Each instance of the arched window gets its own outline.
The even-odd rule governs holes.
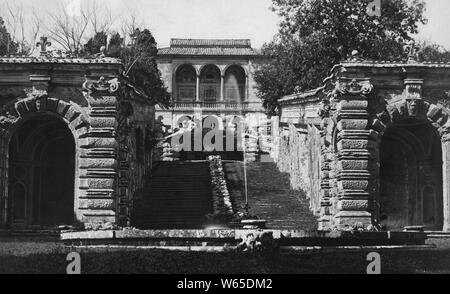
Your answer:
[[[196,92],[196,72],[193,66],[189,65],[183,65],[178,69],[176,74],[177,96],[177,101],[191,102],[195,100]]]
[[[245,71],[239,65],[234,65],[229,67],[226,71],[225,75],[224,88],[224,97],[225,101],[235,103],[239,103],[245,101],[245,88],[246,78]]]
[[[208,65],[203,68],[200,77],[200,99],[205,102],[214,102],[219,100],[220,94],[220,70],[216,66],[212,65]]]

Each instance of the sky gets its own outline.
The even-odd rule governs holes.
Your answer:
[[[277,27],[280,20],[276,14],[270,10],[271,0],[98,0],[102,7],[109,7],[118,22],[131,13],[135,14],[142,23],[152,31],[160,47],[168,46],[171,38],[246,38],[251,39],[253,47],[257,48],[261,47],[263,43],[271,41],[277,31]],[[450,50],[450,32],[445,31],[450,28],[450,0],[426,0],[427,6],[426,16],[429,20],[428,24],[421,29],[418,39],[438,43]],[[2,2],[12,1],[29,7],[33,6],[37,10],[52,10],[62,0],[0,0],[0,7]],[[65,5],[79,1],[83,3],[92,0],[64,0]]]
[[[425,15],[428,19],[427,25],[423,26],[419,34],[419,39],[432,42],[437,43],[443,46],[448,50],[450,50],[450,0],[426,0],[426,11]]]

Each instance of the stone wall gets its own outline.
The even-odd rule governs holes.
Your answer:
[[[140,190],[144,188],[146,184],[146,180],[150,178],[150,174],[155,157],[153,155],[153,151],[155,146],[154,115],[155,111],[154,106],[151,106],[142,99],[128,99],[125,95],[122,99],[122,112],[119,116],[119,127],[117,137],[119,144],[119,160],[118,164],[119,168],[119,176],[117,189],[119,192],[119,224],[123,226],[129,226],[131,221],[131,211],[133,210],[134,200]]]
[[[317,216],[320,212],[320,182],[319,178],[320,168],[320,136],[315,126],[309,126],[305,128],[298,128],[292,124],[285,128],[281,132],[278,142],[276,159],[279,170],[290,174],[290,178],[291,188],[304,192],[310,201],[310,208]]]
[[[449,93],[450,83],[448,76],[450,64],[417,63],[412,57],[408,62],[375,62],[359,60],[346,61],[334,67],[330,75],[318,89],[285,97],[279,100],[281,113],[280,123],[285,129],[281,132],[273,154],[281,170],[291,173],[292,186],[306,191],[311,199],[311,207],[316,213],[320,212],[319,228],[325,230],[378,230],[382,229],[401,230],[405,227],[422,226],[428,229],[450,230],[450,203],[448,146],[450,125]],[[410,159],[401,161],[391,158],[394,151],[403,149]],[[380,153],[384,141],[394,145]],[[423,139],[433,133],[437,133],[433,139]],[[395,179],[401,179],[401,183],[394,183]],[[405,187],[393,189],[397,184]],[[424,133],[417,136],[419,128]],[[407,169],[408,177],[401,171]],[[395,189],[409,192],[395,192]],[[396,199],[402,194],[403,200]]]
[[[154,118],[154,107],[120,74],[121,64],[119,60],[109,58],[89,59],[50,59],[42,58],[0,58],[0,205],[0,226],[11,225],[11,212],[9,206],[12,200],[8,187],[8,142],[20,125],[32,118],[39,118],[44,121],[48,118],[54,117],[67,125],[74,138],[75,144],[75,188],[73,192],[75,217],[74,224],[86,225],[98,228],[101,224],[128,225],[134,191],[143,187],[147,170],[151,168],[152,156],[152,146],[151,141]],[[26,180],[26,197],[33,198],[36,190],[31,185],[31,180]],[[33,225],[33,214],[25,216],[24,226]]]

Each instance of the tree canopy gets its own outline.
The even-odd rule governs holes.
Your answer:
[[[18,43],[14,42],[12,37],[6,28],[4,21],[0,16],[0,56],[3,56],[16,54],[19,48]]]
[[[421,42],[418,46],[418,61],[425,62],[450,62],[450,51],[446,50],[443,46],[431,43],[425,42]]]
[[[158,104],[163,107],[169,107],[171,103],[170,96],[161,78],[161,74],[158,68],[156,60],[157,51],[157,44],[151,32],[147,29],[141,30],[138,27],[131,35],[132,43],[126,46],[123,43],[123,39],[118,33],[114,33],[111,37],[108,47],[107,54],[112,57],[120,58],[124,64],[125,74],[133,84],[134,84],[147,95],[154,105]]]
[[[371,0],[273,0],[273,9],[282,19],[279,30],[273,41],[263,46],[263,53],[268,56],[270,61],[255,72],[258,93],[268,114],[271,115],[276,113],[278,99],[285,95],[298,91],[304,91],[319,86],[328,74],[333,65],[348,57],[353,50],[357,50],[362,58],[377,60],[395,60],[404,58],[405,54],[403,48],[406,43],[412,40],[418,29],[419,24],[425,24],[426,20],[423,15],[425,4],[420,0],[396,0],[382,1],[381,12],[380,16],[367,13],[367,9]]]
[[[90,38],[84,46],[84,50],[85,54],[91,55],[98,54],[100,51],[102,46],[106,47],[107,43],[108,36],[105,32],[101,31],[102,32],[98,32],[91,38]]]

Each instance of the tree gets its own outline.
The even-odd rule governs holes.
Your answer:
[[[419,44],[418,49],[418,60],[422,62],[450,62],[450,51],[446,50],[443,46],[431,43],[423,42]]]
[[[278,33],[273,41],[263,46],[263,52],[270,60],[267,65],[262,65],[255,73],[255,80],[257,84],[258,95],[262,100],[268,114],[271,115],[276,113],[278,99],[295,91],[304,91],[319,86],[334,64],[349,56],[353,50],[357,50],[362,58],[377,60],[393,60],[405,58],[403,47],[418,31],[418,24],[427,22],[423,15],[425,4],[420,0],[396,0],[382,1],[381,16],[367,14],[367,8],[371,0],[273,0],[273,9],[282,19]]]
[[[111,11],[108,7],[100,7],[96,0],[88,1],[86,5],[77,7],[76,5],[72,11],[60,4],[54,12],[49,13],[49,22],[46,23],[46,32],[49,36],[64,52],[69,53],[74,56],[89,54],[91,52],[83,52],[85,42],[88,36],[94,35],[94,39],[91,40],[91,44],[88,45],[88,49],[95,50],[97,45],[93,43],[102,41],[102,34],[108,34],[110,29],[113,25],[113,18]]]
[[[124,40],[118,32],[113,32],[110,37],[107,50],[109,55],[112,56],[120,57],[120,53],[124,44]]]
[[[17,43],[13,41],[13,39],[10,34],[7,30],[5,26],[4,20],[0,17],[0,56],[2,56],[16,54],[18,49],[18,45]]]
[[[88,12],[84,10],[80,10],[80,16],[73,16],[63,7],[59,5],[57,12],[49,13],[49,17],[50,21],[47,25],[46,30],[50,38],[56,42],[65,52],[70,53],[76,56],[80,54],[83,48],[83,42],[89,23],[89,16]]]
[[[114,33],[111,37],[108,47],[108,55],[112,57],[120,58],[124,65],[124,75],[148,97],[153,105],[158,104],[163,107],[170,107],[170,95],[161,78],[161,74],[157,66],[156,60],[157,50],[157,44],[151,32],[147,29],[141,30],[137,28],[130,37],[132,41],[130,45],[126,46],[123,43],[123,39],[118,33]]]
[[[32,4],[27,10],[23,4],[14,2],[7,0],[0,4],[0,11],[4,11],[3,17],[12,39],[18,46],[17,50],[14,54],[21,55],[28,55],[33,53],[36,47],[35,45],[40,31],[42,21],[39,16],[38,11]]]
[[[90,38],[84,46],[84,53],[88,55],[94,55],[99,53],[102,46],[106,47],[107,43],[108,36],[105,32],[101,31],[102,32],[98,32],[93,36],[95,37]]]

